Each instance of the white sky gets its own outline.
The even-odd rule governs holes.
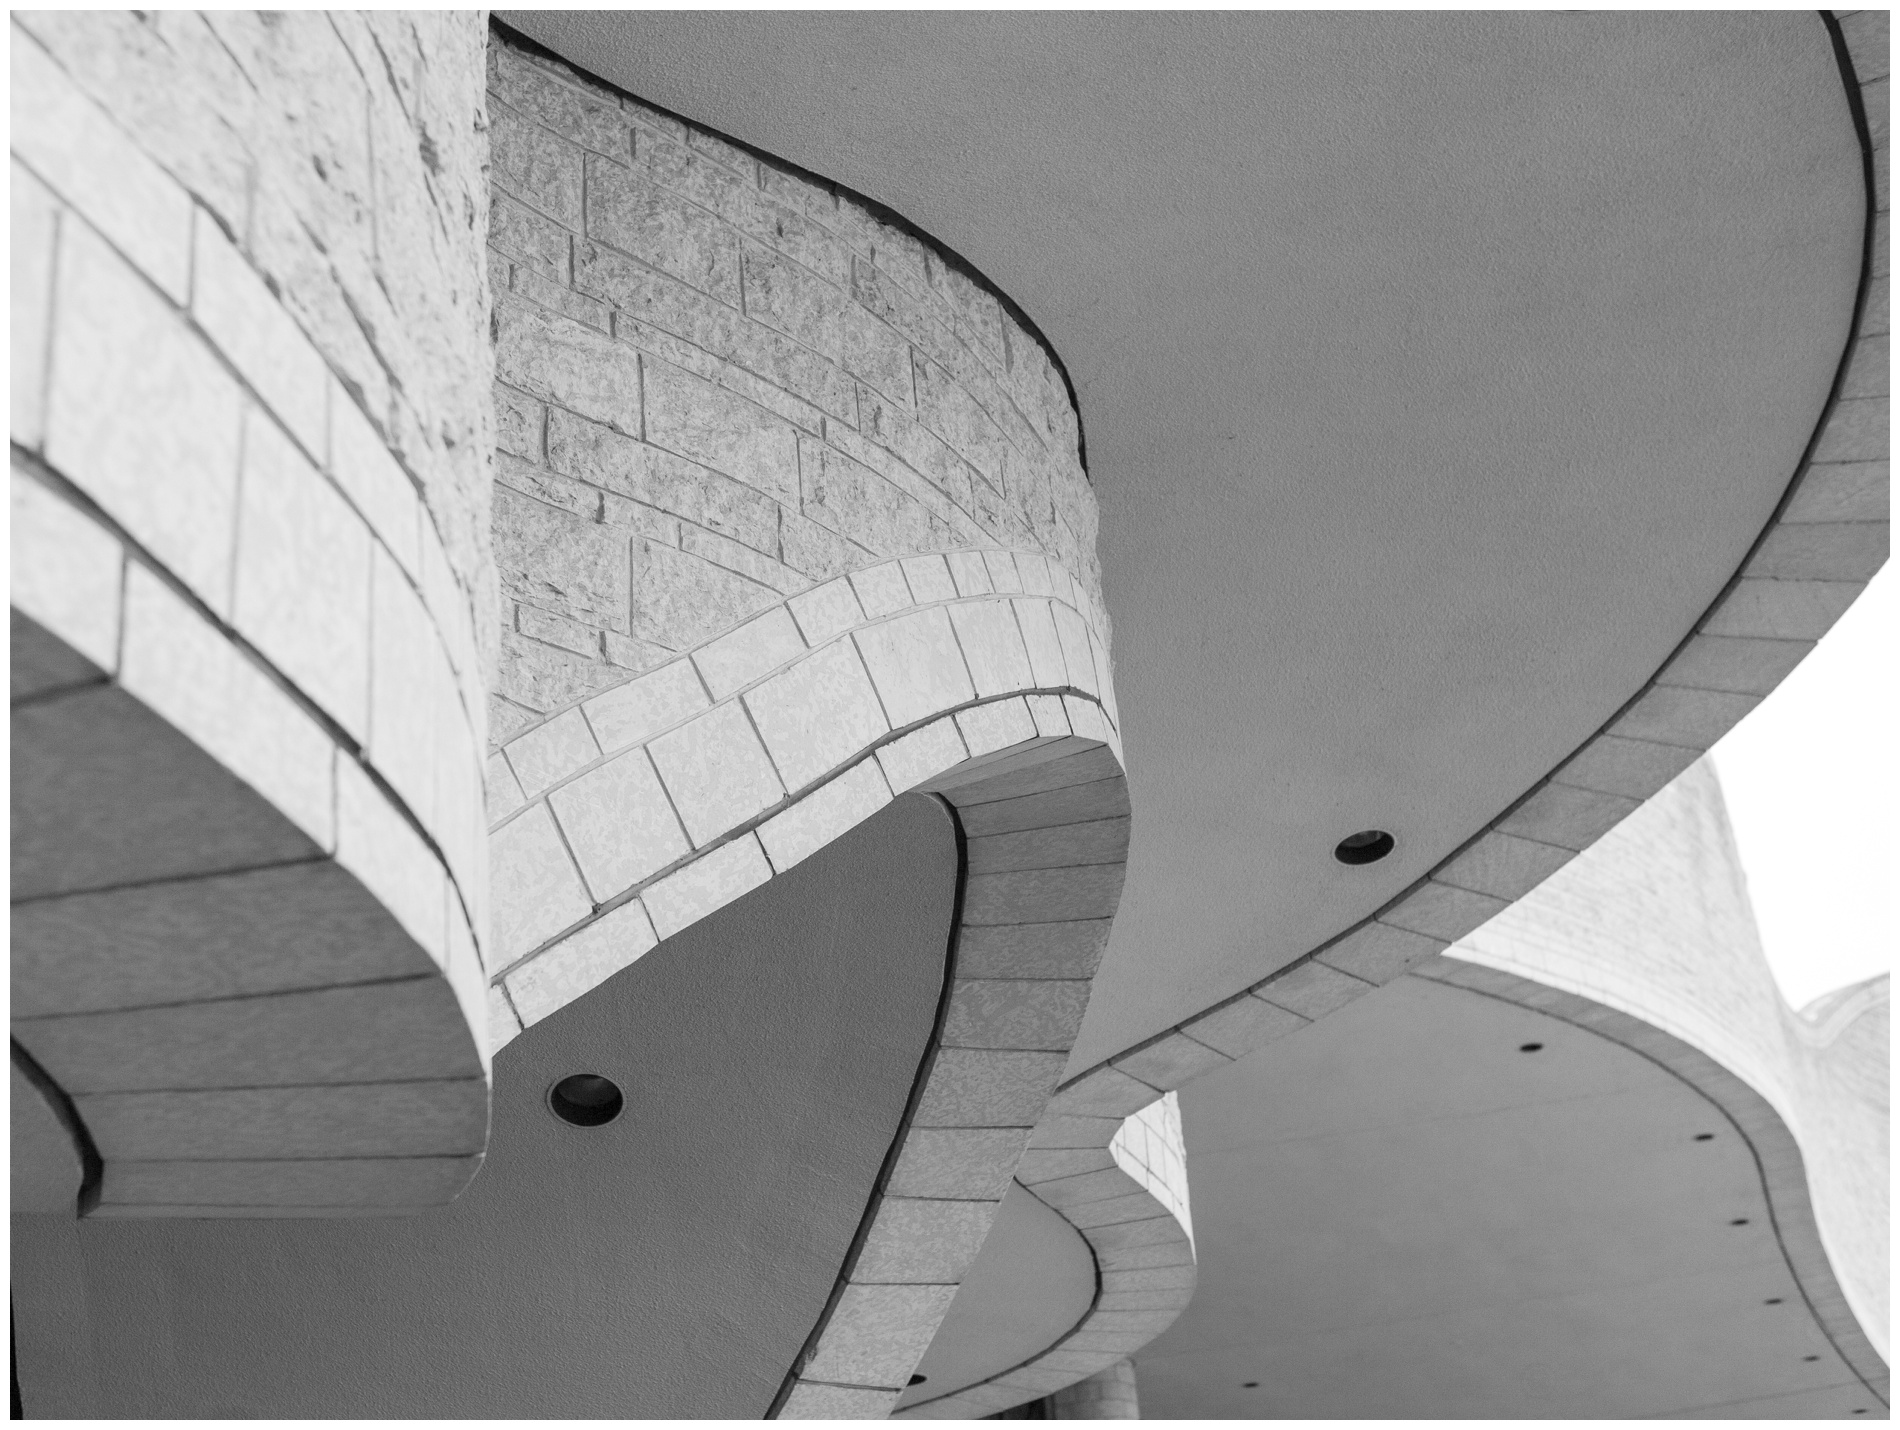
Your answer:
[[[1786,680],[1714,748],[1713,752],[1744,866],[1766,955],[1787,1000],[1798,1008],[1829,991],[1892,969],[1895,838],[1896,637],[1900,635],[1900,582],[1889,565]]]

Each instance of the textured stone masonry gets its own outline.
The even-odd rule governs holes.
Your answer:
[[[1104,633],[1092,498],[1078,457],[1079,431],[1063,380],[1044,351],[990,294],[918,239],[885,224],[845,197],[643,105],[497,34],[489,59],[493,152],[490,263],[496,302],[499,450],[494,536],[503,595],[501,676],[492,721],[498,745],[554,710],[664,662],[789,595],[892,556],[977,549],[1039,550],[1079,577],[1093,628]]]

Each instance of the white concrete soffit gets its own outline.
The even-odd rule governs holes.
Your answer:
[[[1104,1151],[1128,1117],[1187,1080],[1299,1028],[1432,957],[1526,893],[1673,778],[1772,689],[1837,618],[1886,558],[1887,183],[1885,15],[1847,15],[1838,29],[1844,54],[1868,100],[1854,107],[1864,146],[1867,205],[1852,329],[1821,419],[1766,530],[1668,659],[1593,735],[1454,853],[1379,909],[1261,980],[1067,1079],[1038,1124],[1031,1149]],[[714,740],[721,706],[735,710],[743,686],[750,707],[778,680],[788,689],[841,632],[879,627],[914,598],[884,609],[865,601],[865,582],[888,578],[853,576],[857,608],[809,631],[799,603],[840,599],[845,582],[799,597],[694,655],[729,648],[737,674],[688,695],[662,731],[648,725],[606,750],[593,717],[565,711],[510,743],[510,763],[543,759],[551,772],[532,799],[510,799],[496,813],[497,939],[504,947],[496,1043],[636,958],[650,943],[769,877],[779,857],[800,858],[926,775],[892,772],[891,762],[930,745],[935,769],[998,758],[1013,772],[1040,763],[1032,741],[1082,739],[1120,749],[1119,721],[1105,686],[1007,683],[985,698],[977,676],[951,673],[908,723],[898,719],[815,760],[810,778],[740,795],[741,817],[694,835],[694,854],[672,846],[678,825],[635,859],[624,847],[607,855],[600,888],[579,849],[580,870],[549,874],[561,790],[581,814],[583,779],[605,780],[623,748],[652,751],[640,780],[662,801],[651,771],[705,762],[711,752],[687,753],[687,726]],[[786,1413],[885,1413],[899,1361],[915,1362],[935,1321],[890,1309],[910,1330],[878,1366],[837,1369],[837,1389],[864,1388],[862,1405],[825,1398],[785,1405]],[[1049,1372],[1066,1349],[1059,1378],[1078,1379],[1156,1334],[1171,1312],[1123,1349],[1066,1342],[1050,1349]],[[560,16],[510,15],[510,20],[585,65],[593,57]],[[981,603],[986,597],[957,578],[918,605]],[[549,927],[509,930],[506,906],[530,898]],[[995,1389],[996,1408],[1046,1392],[1045,1377]],[[547,861],[508,853],[515,844],[546,846]],[[692,117],[718,122],[716,92]],[[850,662],[839,642],[825,658]],[[1117,1184],[1101,1200],[1130,1194]],[[1056,731],[1057,711],[1074,734]]]

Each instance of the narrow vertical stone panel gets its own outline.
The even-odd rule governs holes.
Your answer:
[[[475,15],[23,11],[12,16],[12,333],[13,1033],[88,1130],[97,1155],[78,1207],[100,1215],[241,1215],[406,1209],[450,1199],[476,1167],[485,1138],[487,1054],[482,1024],[488,874],[482,778],[494,602],[488,514],[493,422],[484,243],[487,203],[482,24]]]

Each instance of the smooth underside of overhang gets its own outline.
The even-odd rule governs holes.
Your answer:
[[[1368,916],[1499,814],[1635,695],[1714,599],[1769,519],[1821,414],[1852,318],[1864,230],[1860,151],[1826,28],[1814,14],[1299,14],[503,12],[507,20],[587,71],[886,204],[973,264],[1038,324],[1074,379],[1102,516],[1101,550],[1136,821],[1127,888],[1071,1070],[1085,1067],[1236,991]],[[1367,826],[1393,831],[1398,851],[1378,866],[1347,870],[1330,857],[1339,838]]]
[[[940,801],[907,796],[766,886],[659,945],[598,988],[529,1029],[495,1060],[492,1127],[485,1167],[460,1199],[423,1217],[252,1221],[15,1219],[12,1240],[19,1381],[27,1414],[42,1417],[762,1418],[824,1312],[902,1118],[939,1011],[959,875],[954,823]],[[609,1076],[624,1090],[626,1110],[607,1126],[581,1130],[555,1119],[545,1099],[556,1080],[583,1071]]]
[[[1677,1415],[1791,1419],[1886,1415],[1817,1325],[1782,1252],[1754,1150],[1717,1106],[1646,1056],[1565,1020],[1447,985],[1405,977],[1313,1028],[1191,1085],[1181,1094],[1200,1243],[1220,1250],[1202,1263],[1195,1298],[1179,1319],[1137,1357],[1144,1415],[1160,1418],[1626,1418]]]

